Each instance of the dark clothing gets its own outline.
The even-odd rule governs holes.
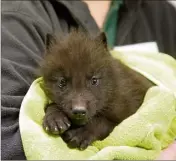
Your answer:
[[[2,127],[1,125],[2,139],[1,145],[2,153],[2,159],[14,160],[21,159],[25,159],[21,141],[18,120],[21,103],[32,82],[33,82],[36,76],[34,71],[38,68],[43,56],[45,48],[45,37],[47,33],[69,33],[71,27],[76,27],[80,26],[90,33],[95,35],[99,30],[88,9],[87,5],[80,1],[71,1],[59,0],[45,1],[47,0],[39,1],[9,1],[2,1],[2,50],[1,73],[2,77],[2,94],[1,119]],[[120,10],[120,18],[118,24],[117,39],[116,44],[121,45],[152,41],[157,41],[160,52],[164,52],[176,57],[176,12],[173,6],[166,2],[162,1],[152,1],[138,0],[134,1],[128,0],[124,4]]]

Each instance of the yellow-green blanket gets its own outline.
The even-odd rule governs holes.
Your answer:
[[[176,139],[176,60],[169,56],[164,54],[136,53],[119,53],[115,51],[112,51],[112,55],[126,64],[131,68],[142,74],[155,83],[157,86],[150,88],[146,94],[145,98],[142,105],[136,113],[128,118],[118,125],[108,137],[102,141],[96,141],[84,151],[80,151],[76,149],[69,149],[67,146],[59,136],[56,137],[50,136],[44,132],[41,125],[44,114],[44,107],[49,101],[40,86],[42,82],[42,77],[34,81],[24,99],[21,106],[19,121],[23,146],[27,160],[98,160],[133,160],[155,159],[160,152]]]

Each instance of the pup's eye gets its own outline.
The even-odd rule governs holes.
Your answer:
[[[62,88],[67,85],[67,80],[65,78],[61,78],[59,82],[59,87]]]
[[[99,79],[94,77],[91,79],[91,84],[97,86],[99,83]]]

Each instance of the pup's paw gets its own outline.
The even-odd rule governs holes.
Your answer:
[[[43,127],[46,132],[52,134],[61,134],[67,130],[68,130],[71,125],[71,124],[67,117],[61,112],[58,111],[54,111],[48,114],[46,112],[46,114],[43,120]]]
[[[62,136],[63,140],[67,143],[68,147],[73,148],[77,148],[81,150],[83,150],[87,148],[94,140],[95,137],[93,135],[89,130],[84,127],[82,127],[75,129],[71,129],[65,132]]]

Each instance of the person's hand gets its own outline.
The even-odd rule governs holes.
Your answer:
[[[162,151],[158,158],[155,160],[176,160],[176,140],[174,143],[169,146],[169,147]]]

